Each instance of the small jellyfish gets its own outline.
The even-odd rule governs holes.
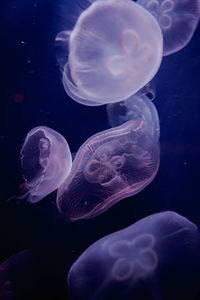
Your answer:
[[[79,17],[74,28],[71,33],[69,39],[69,57],[68,61],[65,65],[63,75],[63,84],[66,91],[71,98],[80,103],[93,106],[116,102],[126,99],[135,93],[148,83],[156,73],[160,65],[163,53],[163,42],[160,28],[154,17],[147,11],[139,5],[129,0],[109,0],[107,1],[97,1],[91,4]],[[66,47],[66,34],[64,34],[63,47]],[[57,36],[57,40],[62,39],[63,33]]]
[[[109,122],[112,127],[118,126],[130,120],[144,120],[147,129],[155,142],[158,142],[160,133],[159,120],[158,114],[156,108],[153,103],[149,100],[147,96],[141,96],[133,95],[127,100],[116,103],[112,103],[107,105],[107,110]]]
[[[72,266],[69,272],[68,277],[69,294],[71,300],[108,300],[157,299],[167,300],[172,299],[180,299],[185,300],[192,299],[199,288],[200,262],[200,236],[199,231],[195,224],[184,217],[172,211],[161,212],[144,218],[129,227],[109,235],[97,241],[86,250],[83,253]]]
[[[21,162],[23,171],[23,175],[25,182],[21,187],[27,192],[20,198],[23,198],[28,195],[27,200],[32,203],[37,202],[58,188],[66,178],[71,170],[72,162],[71,153],[67,142],[64,137],[57,132],[47,127],[39,126],[32,129],[27,135],[24,143],[22,148],[20,152],[21,156]]]
[[[88,139],[79,149],[74,159],[71,172],[63,184],[59,187],[57,195],[57,206],[59,211],[65,216],[66,220],[71,221],[93,217],[100,214],[120,200],[133,195],[139,192],[147,186],[154,178],[157,172],[159,165],[159,143],[155,143],[146,126],[145,120],[141,119],[129,121],[120,126],[106,130],[96,134]]]
[[[200,0],[138,0],[137,3],[146,9],[155,17],[159,24],[162,31],[163,37],[163,55],[166,56],[174,53],[180,50],[186,46],[190,41],[194,33],[199,21],[200,15]]]

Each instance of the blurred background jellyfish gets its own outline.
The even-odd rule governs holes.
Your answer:
[[[34,265],[33,258],[31,250],[25,250],[11,256],[4,261],[0,265],[0,299],[3,300],[27,299],[32,299],[29,292],[32,292],[34,284]]]
[[[88,300],[93,299],[97,300],[124,299],[160,299],[164,300],[175,299],[192,299],[199,287],[200,261],[200,238],[199,231],[195,224],[182,216],[170,211],[154,214],[144,218],[129,227],[109,235],[99,240],[89,247],[75,262],[72,266],[68,275],[68,282],[70,299],[75,300]]]
[[[144,120],[144,122],[155,143],[158,142],[160,133],[159,120],[158,114],[156,108],[153,103],[149,100],[147,96],[143,95],[144,96],[133,95],[127,100],[116,103],[112,103],[107,105],[107,110],[109,122],[112,127],[118,126],[130,120]]]
[[[158,139],[152,138],[151,129],[147,128],[148,125],[141,115],[136,118],[121,125],[98,133],[88,139],[80,148],[77,153],[73,162],[72,169],[70,174],[63,184],[59,187],[57,195],[57,206],[59,211],[65,216],[66,220],[71,221],[79,219],[91,218],[103,212],[120,200],[133,195],[139,192],[147,186],[154,178],[157,172],[159,165],[159,146]]]
[[[54,130],[43,126],[39,126],[32,129],[27,135],[22,148],[20,152],[21,156],[21,162],[23,171],[23,175],[25,182],[20,186],[26,191],[22,198],[28,195],[27,200],[32,203],[37,202],[58,188],[68,175],[71,169],[72,163],[71,153],[67,142],[64,137]]]
[[[83,104],[92,106],[121,101],[129,97],[135,93],[148,83],[155,75],[160,65],[163,53],[163,42],[161,30],[155,18],[147,11],[139,5],[128,0],[110,0],[108,1],[97,1],[91,4],[79,17],[70,35],[68,31],[63,31],[56,36],[56,43],[60,49],[61,56],[60,60],[62,66],[67,57],[63,53],[69,51],[69,55],[68,60],[64,66],[63,77],[63,84],[66,91],[69,96],[76,101]]]
[[[190,41],[194,33],[199,21],[200,15],[200,4],[199,0],[143,0],[138,0],[137,3],[146,9],[155,17],[159,24],[162,31],[163,37],[163,55],[169,55],[174,53],[180,50],[186,46]]]

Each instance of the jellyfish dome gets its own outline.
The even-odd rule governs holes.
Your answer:
[[[112,127],[118,126],[130,120],[144,120],[146,127],[149,131],[150,134],[155,143],[159,141],[160,131],[159,119],[157,111],[155,105],[151,102],[147,96],[143,95],[132,95],[129,99],[116,103],[112,103],[108,104],[106,108],[107,110],[109,122]]]
[[[169,55],[174,53],[180,50],[186,46],[190,41],[198,24],[200,16],[200,0],[138,0],[137,3],[146,9],[155,17],[159,24],[162,31],[163,37],[163,55]]]
[[[91,218],[102,213],[119,201],[127,197],[132,196],[145,188],[154,178],[157,172],[159,165],[159,143],[153,140],[144,120],[132,120],[125,123],[120,126],[109,129],[96,134],[88,139],[79,149],[75,157],[70,174],[58,190],[57,197],[57,205],[58,209],[68,221]]]
[[[92,3],[80,16],[70,36],[69,43],[69,59],[65,66],[63,74],[63,82],[66,92],[77,102],[87,105],[100,105],[108,103],[117,102],[126,99],[135,93],[148,83],[155,75],[160,65],[163,53],[163,43],[162,34],[159,25],[153,16],[145,9],[136,3],[129,0],[105,0]]]
[[[64,137],[54,130],[44,126],[40,126],[32,129],[27,135],[24,143],[20,153],[21,155],[21,161],[23,172],[23,176],[26,182],[21,186],[27,191],[24,196],[28,195],[27,200],[30,202],[37,202],[49,194],[53,191],[58,188],[66,178],[71,170],[72,162],[71,153],[67,142]]]
[[[72,266],[68,275],[68,282],[70,297],[71,300],[108,300],[112,299],[119,300],[130,300],[153,299],[172,300],[180,299],[184,300],[193,299],[199,288],[200,262],[200,236],[199,231],[196,225],[184,217],[172,211],[163,212],[151,215],[140,220],[134,224],[124,229],[109,235],[97,241],[86,250],[82,254]]]

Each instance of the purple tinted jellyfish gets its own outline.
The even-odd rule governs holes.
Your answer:
[[[113,102],[117,102],[126,99],[139,90],[151,80],[159,68],[163,54],[162,49],[163,45],[162,36],[159,26],[155,19],[144,8],[129,0],[109,0],[107,1],[97,1],[91,4],[80,16],[69,38],[69,59],[65,66],[63,74],[63,84],[68,95],[78,102],[87,105],[93,106]],[[57,39],[66,40],[66,34],[57,36]]]
[[[107,110],[109,122],[112,127],[118,126],[130,120],[144,120],[147,129],[148,129],[151,136],[155,143],[157,143],[159,139],[160,130],[159,123],[159,119],[158,114],[156,108],[153,103],[149,100],[147,96],[141,96],[133,95],[128,99],[124,101],[116,103],[112,103],[107,105]]]
[[[193,299],[194,294],[198,291],[199,287],[200,261],[200,236],[197,227],[187,219],[173,212],[168,211],[149,216],[139,221],[127,228],[109,235],[96,242],[85,251],[72,266],[68,275],[68,283],[71,300],[108,300],[112,299],[119,300],[124,299],[129,300],[136,299],[160,299],[165,300],[174,299],[180,299],[184,300]]]
[[[60,212],[65,216],[67,220],[72,221],[79,219],[90,218],[100,214],[120,200],[133,195],[145,188],[154,178],[157,172],[159,165],[159,144],[154,141],[151,136],[144,119],[129,121],[120,126],[100,132],[89,138],[80,148],[77,153],[73,162],[71,173],[58,190],[57,199],[57,206]]]
[[[3,300],[26,299],[22,295],[22,290],[24,295],[30,293],[30,291],[33,287],[33,275],[34,267],[32,254],[30,250],[25,250],[11,256],[0,264],[0,299]]]
[[[20,153],[21,155],[21,162],[23,171],[23,175],[25,182],[21,187],[27,191],[22,197],[22,198],[28,195],[27,200],[32,203],[37,202],[49,194],[53,191],[58,188],[66,178],[71,170],[72,162],[71,153],[67,142],[64,137],[57,132],[47,127],[40,126],[32,129],[27,135],[24,143]]]
[[[163,55],[169,55],[174,53],[180,50],[186,46],[190,41],[198,24],[200,15],[200,4],[199,0],[138,0],[137,3],[148,10],[156,19],[158,22],[162,31],[164,43],[163,46]]]

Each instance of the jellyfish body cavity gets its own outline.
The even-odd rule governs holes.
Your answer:
[[[63,82],[66,92],[76,101],[88,105],[97,105],[124,100],[139,90],[151,80],[157,71],[161,63],[163,42],[160,28],[157,22],[151,14],[140,6],[133,2],[128,0],[111,0],[107,1],[96,1],[89,6],[80,16],[70,36],[69,43],[69,59],[65,66],[63,74]]]
[[[96,134],[88,139],[79,149],[75,157],[70,175],[58,189],[57,198],[57,206],[60,212],[64,215],[67,220],[72,221],[79,219],[90,218],[100,214],[120,200],[133,195],[139,192],[153,180],[157,172],[159,165],[159,144],[153,140],[146,127],[145,123],[142,119],[129,121],[120,126],[106,130]]]
[[[155,17],[159,24],[162,31],[163,37],[163,55],[169,55],[174,53],[180,50],[186,46],[190,41],[194,33],[199,21],[200,15],[200,4],[199,0],[186,0],[182,1],[176,0],[138,0],[137,3],[146,9]]]
[[[58,188],[66,178],[71,170],[72,162],[71,153],[67,142],[64,137],[54,130],[44,126],[40,126],[32,129],[27,135],[24,143],[20,153],[21,155],[21,162],[23,171],[23,175],[25,182],[22,186],[26,190],[28,195],[27,200],[30,202],[37,202]]]
[[[132,96],[128,99],[117,103],[113,103],[107,104],[107,110],[109,122],[112,127],[118,126],[130,120],[136,120],[134,121],[144,120],[144,124],[155,142],[158,142],[160,133],[159,119],[157,111],[155,105],[150,101],[149,101],[148,97],[143,95],[139,96],[137,94]]]
[[[74,300],[127,299],[161,299],[165,300],[172,299],[191,299],[199,289],[198,277],[200,262],[199,252],[200,248],[200,235],[197,226],[185,218],[172,211],[163,212],[151,215],[140,220],[131,226],[102,238],[86,249],[72,266],[68,275],[68,283],[70,295],[70,299]],[[184,286],[182,282],[188,282]]]

